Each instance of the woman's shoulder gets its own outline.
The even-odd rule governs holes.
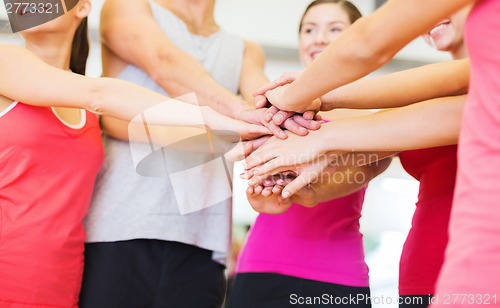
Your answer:
[[[16,60],[21,57],[27,57],[32,56],[34,55],[25,48],[21,46],[13,44],[0,44],[0,61],[10,62]]]
[[[25,50],[25,48],[21,46],[13,44],[10,44],[0,43],[0,51],[2,52],[6,51],[5,52],[20,50]]]

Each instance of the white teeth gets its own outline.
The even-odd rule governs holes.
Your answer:
[[[447,27],[448,24],[441,24],[437,26],[428,33],[432,36],[439,31]]]

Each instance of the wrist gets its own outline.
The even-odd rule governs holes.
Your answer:
[[[321,100],[319,99],[310,100],[306,99],[300,99],[300,93],[294,93],[293,83],[289,86],[284,88],[282,95],[283,105],[286,107],[282,110],[291,111],[299,113],[303,113],[307,111],[315,110],[319,110],[321,106]]]
[[[321,111],[328,111],[332,110],[336,108],[340,108],[336,105],[335,89],[334,91],[330,91],[330,92],[320,97],[321,105]]]
[[[333,149],[331,145],[336,143],[325,142],[325,140],[330,139],[332,139],[331,136],[332,131],[329,128],[332,126],[325,126],[330,123],[328,123],[321,125],[321,126],[318,130],[314,131],[310,131],[309,134],[313,140],[314,146],[315,151],[320,155],[326,155],[330,152],[334,150]]]
[[[218,121],[220,114],[215,111],[215,110],[208,106],[200,106],[201,112],[203,116],[204,124],[205,128],[210,129],[214,129],[214,127]]]

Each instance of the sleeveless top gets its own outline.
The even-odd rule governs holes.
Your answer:
[[[286,213],[276,215],[260,214],[249,232],[246,242],[239,257],[237,268],[237,273],[274,273],[318,281],[353,286],[368,287],[368,268],[364,260],[363,245],[359,222],[366,187],[347,196],[320,203],[315,208],[307,208],[295,203]]]
[[[434,294],[438,275],[444,261],[444,255],[448,240],[448,226],[452,204],[457,170],[457,145],[408,151],[404,151],[399,154],[402,165],[407,172],[420,182],[418,198],[410,229],[401,254],[399,274],[399,295],[421,295]]]
[[[39,305],[52,305],[60,307],[77,307],[83,269],[83,257],[85,235],[82,222],[89,206],[96,176],[102,163],[103,153],[100,130],[97,116],[82,110],[82,127],[71,128],[62,123],[56,116],[50,107],[37,107],[15,102],[0,114],[0,307],[10,304]]]
[[[145,174],[139,174],[135,168],[131,152],[152,153],[150,144],[135,142],[130,142],[109,138],[106,142],[106,157],[104,166],[98,178],[94,198],[85,223],[89,242],[105,242],[138,239],[156,239],[180,242],[193,245],[216,252],[214,259],[224,262],[229,247],[231,212],[231,184],[226,172],[221,175],[209,171],[208,164],[201,162],[192,164],[192,169],[177,173],[175,178],[164,174]],[[240,38],[221,31],[207,37],[202,37],[189,32],[186,25],[171,12],[153,1],[149,1],[155,19],[168,37],[178,47],[200,61],[216,80],[234,93],[238,91],[245,42]],[[128,65],[118,78],[130,81],[158,92],[167,93],[144,72],[133,65]],[[177,199],[179,193],[191,200],[193,207],[204,208],[182,216]],[[183,162],[181,157],[163,160],[168,170],[178,168]],[[223,191],[226,197],[214,204],[210,199],[211,193]],[[176,185],[178,180],[184,185]],[[213,164],[221,164],[219,160]]]

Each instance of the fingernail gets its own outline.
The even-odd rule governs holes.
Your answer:
[[[240,178],[242,179],[246,179],[244,180],[248,179],[248,177],[246,173],[244,172],[240,174]]]
[[[290,197],[291,195],[292,194],[288,191],[284,191],[282,194],[285,199]]]
[[[266,113],[264,116],[264,120],[268,122],[272,120],[273,116],[271,113]]]
[[[276,115],[274,118],[275,122],[280,122],[280,124],[283,120],[283,116],[281,115]]]

